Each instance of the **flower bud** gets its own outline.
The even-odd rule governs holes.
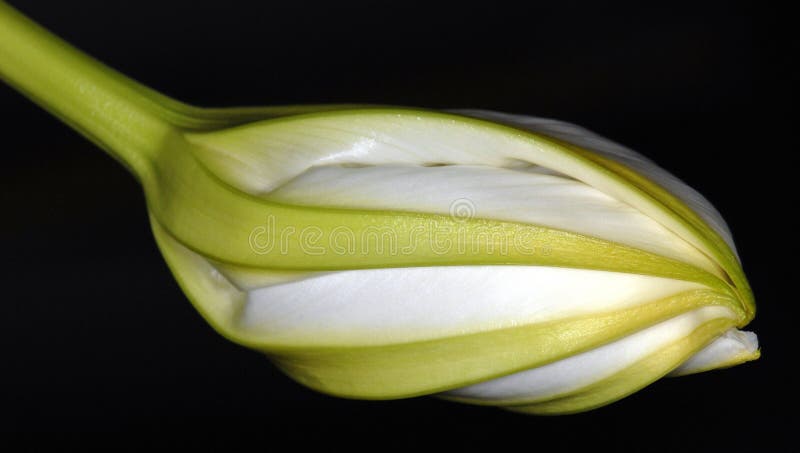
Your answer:
[[[385,399],[427,395],[533,413],[567,413],[591,409],[619,399],[668,374],[680,375],[733,365],[759,357],[756,335],[738,330],[754,318],[755,306],[729,231],[721,216],[702,196],[643,156],[571,124],[486,111],[437,112],[424,110],[330,106],[224,109],[200,109],[166,98],[105,67],[56,38],[0,1],[0,77],[71,125],[129,168],[143,185],[155,238],[179,284],[205,319],[226,338],[264,353],[292,378],[322,392],[353,398]]]
[[[301,383],[330,394],[358,398],[399,398],[433,393],[459,401],[537,413],[577,412],[612,402],[671,372],[682,374],[736,364],[759,356],[755,335],[735,330],[749,321],[755,309],[724,220],[702,196],[642,156],[580,128],[556,121],[479,111],[448,113],[395,109],[361,109],[288,116],[218,131],[187,134],[186,160],[173,165],[171,191],[150,195],[153,226],[161,249],[185,291],[210,322],[227,337],[267,353],[281,369]]]

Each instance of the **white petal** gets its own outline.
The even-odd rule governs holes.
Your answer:
[[[304,115],[256,123],[215,133],[187,134],[187,139],[199,145],[194,154],[219,177],[233,186],[258,196],[269,196],[270,192],[313,167],[326,166],[375,166],[403,164],[416,165],[480,165],[492,167],[515,168],[528,165],[541,166],[585,183],[633,207],[662,225],[698,249],[697,255],[703,253],[714,257],[714,252],[697,233],[660,204],[627,183],[611,176],[584,158],[569,153],[547,139],[500,128],[461,117],[424,111],[375,109],[332,112],[321,115]],[[724,274],[714,264],[702,268],[718,275]],[[696,256],[687,258],[688,262],[696,263],[703,258]]]
[[[641,154],[579,126],[558,120],[484,110],[472,109],[458,109],[451,112],[511,125],[556,138],[594,152],[624,164],[638,173],[646,176],[680,199],[694,211],[715,230],[736,254],[736,249],[729,227],[715,207],[702,195],[682,181]]]
[[[652,301],[685,291],[702,288],[700,284],[649,276],[577,269],[529,266],[444,266],[428,267],[375,269],[334,272],[251,291],[241,313],[240,326],[252,334],[267,341],[301,344],[347,345],[386,344],[443,337],[612,311]]]
[[[758,341],[756,333],[731,329],[685,362],[671,373],[672,376],[685,375],[738,364],[758,357]]]
[[[449,396],[487,401],[511,401],[530,402],[548,399],[583,388],[621,371],[653,353],[690,334],[703,323],[716,318],[735,318],[734,313],[725,307],[705,307],[683,314],[598,348],[546,365],[444,393],[445,396]]]
[[[573,179],[539,172],[542,167],[531,166],[514,169],[459,165],[429,167],[406,165],[382,165],[360,168],[329,166],[312,168],[271,192],[266,198],[288,204],[364,209],[386,209],[457,215],[529,223],[582,234],[628,245],[708,269],[714,266],[705,255],[657,222],[626,204],[622,203],[592,187]]]

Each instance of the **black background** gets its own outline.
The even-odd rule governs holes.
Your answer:
[[[781,12],[746,4],[695,4],[648,9],[531,2],[522,8],[490,1],[479,5],[402,2],[327,2],[183,1],[18,0],[9,2],[88,53],[144,83],[183,101],[208,106],[357,102],[433,107],[476,107],[553,117],[580,124],[643,152],[705,194],[729,221],[760,308],[753,325],[763,346],[762,360],[731,369],[659,382],[622,401],[590,413],[564,417],[530,417],[425,398],[386,402],[350,401],[317,394],[288,380],[260,355],[228,342],[212,331],[183,296],[161,258],[149,230],[142,193],[133,178],[109,157],[12,90],[0,85],[1,213],[0,410],[3,428],[33,441],[44,431],[65,439],[97,431],[124,433],[122,447],[165,437],[175,444],[200,439],[208,447],[252,442],[266,450],[280,438],[300,447],[319,440],[331,448],[340,442],[426,446],[432,443],[505,448],[512,441],[528,451],[571,449],[601,444],[631,449],[752,447],[789,441],[797,378],[788,367],[795,359],[794,306],[799,303],[790,258],[797,254],[796,222],[785,215],[796,203],[794,126],[790,115],[794,91],[789,65],[798,52],[791,30],[782,27]]]

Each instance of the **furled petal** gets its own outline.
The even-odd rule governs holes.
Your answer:
[[[752,332],[730,329],[670,373],[671,376],[678,376],[696,373],[704,371],[736,365],[748,361],[757,359],[760,355],[757,336]]]
[[[384,165],[361,167],[328,166],[311,168],[265,195],[269,199],[289,204],[364,209],[397,210],[459,215],[536,224],[617,242],[678,260],[685,261],[711,271],[717,266],[694,247],[649,217],[592,187],[568,177],[539,173],[540,167],[495,168],[475,165],[418,166],[408,165]]]
[[[627,372],[636,378],[643,377],[647,370],[632,372],[638,363],[688,336],[702,325],[721,318],[734,318],[733,312],[724,307],[705,307],[675,317],[601,347],[539,367],[448,392],[442,396],[474,402],[508,405],[529,405],[539,402],[558,399],[581,391],[620,373]],[[677,358],[682,359],[699,345],[695,343],[685,345],[686,352]],[[641,386],[649,382],[645,380]]]
[[[372,269],[328,273],[297,281],[260,288],[250,292],[240,320],[242,327],[277,342],[330,345],[353,344],[361,345],[399,343],[431,339],[602,314],[638,306],[677,294],[704,288],[696,283],[639,275],[577,269],[529,266],[446,266],[434,268],[427,267]]]
[[[565,141],[615,160],[648,177],[672,193],[703,218],[725,241],[735,253],[736,249],[729,227],[715,207],[701,194],[670,173],[639,153],[577,125],[553,119],[475,109],[459,109],[451,111],[460,114],[490,120],[522,128]]]

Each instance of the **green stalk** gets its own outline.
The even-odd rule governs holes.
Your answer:
[[[0,77],[95,143],[126,166],[140,179],[149,173],[152,160],[166,138],[174,129],[165,116],[163,110],[153,98],[162,97],[132,80],[114,71],[69,45],[12,8],[4,2],[0,2]]]
[[[163,95],[123,75],[73,47],[0,0],[0,78],[18,90],[88,138],[125,165],[140,178],[150,171],[150,163],[167,138],[175,130],[194,131],[207,131],[274,117],[354,107],[356,105],[311,105],[221,108],[202,108],[189,105]]]

